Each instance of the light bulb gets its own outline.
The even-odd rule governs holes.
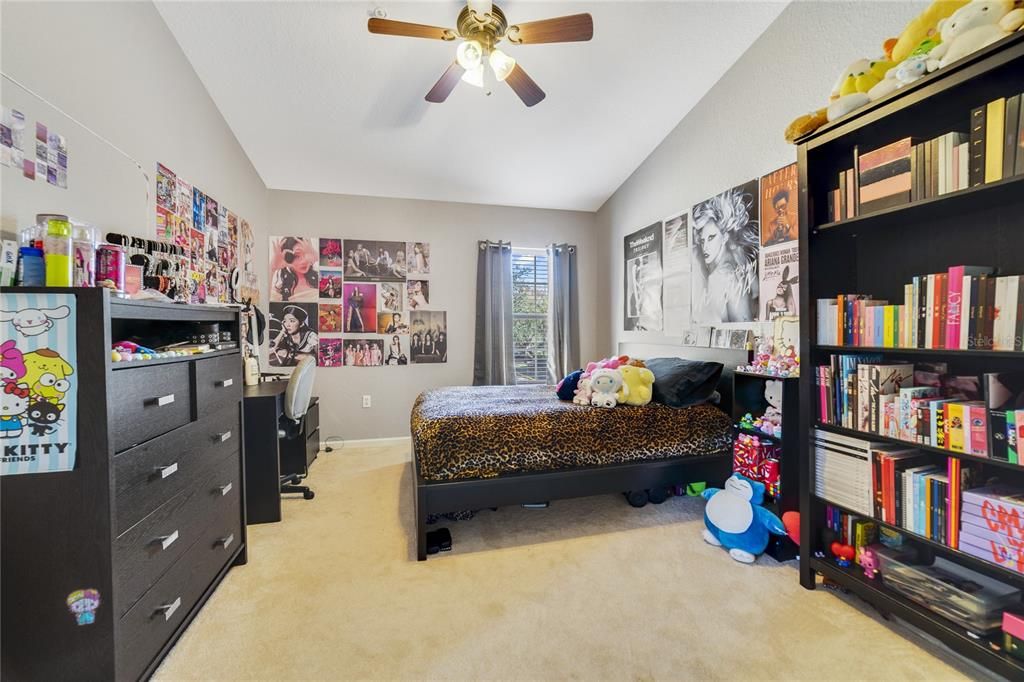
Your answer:
[[[469,40],[459,44],[456,56],[458,64],[468,71],[475,69],[481,65],[483,56],[483,52],[481,44],[477,41],[473,40]]]
[[[489,63],[494,72],[496,78],[500,81],[504,81],[516,66],[516,61],[512,58],[498,49],[494,49],[489,56]]]
[[[461,80],[476,87],[482,88],[484,85],[484,67],[482,63],[480,63],[473,69],[469,69],[462,75]]]

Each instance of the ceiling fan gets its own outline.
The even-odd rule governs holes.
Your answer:
[[[515,45],[583,41],[589,41],[593,35],[593,22],[590,13],[585,13],[510,25],[500,7],[489,0],[470,0],[457,17],[457,30],[374,17],[367,20],[370,33],[452,41],[462,38],[456,50],[456,58],[425,97],[428,102],[440,103],[446,100],[460,80],[482,88],[490,77],[485,68],[485,61],[496,79],[507,83],[528,108],[543,100],[546,96],[544,92],[515,60],[496,47],[503,38]]]

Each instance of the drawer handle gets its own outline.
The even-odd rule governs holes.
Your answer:
[[[174,393],[163,396],[153,398],[146,402],[153,404],[159,407],[165,406],[173,403],[175,399]]]
[[[169,465],[155,467],[155,472],[159,475],[160,479],[164,479],[170,476],[178,471],[178,464],[179,463],[175,462]]]
[[[229,378],[216,382],[216,386],[222,388],[231,387],[233,384],[233,378]]]
[[[156,537],[156,540],[159,541],[162,550],[166,550],[179,539],[179,532],[180,531],[176,530],[169,534],[170,535]]]
[[[155,611],[158,613],[162,611],[165,621],[169,621],[173,616],[176,611],[181,607],[181,597],[179,596],[172,603],[158,606]]]
[[[223,549],[227,549],[233,542],[235,537],[233,533],[225,537],[218,539],[216,544],[220,545]]]
[[[226,496],[233,488],[233,484],[234,483],[230,482],[226,484],[218,487],[218,489],[220,492],[221,496]]]
[[[218,434],[213,435],[213,440],[219,442],[223,443],[230,439],[232,435],[232,431],[229,430]]]

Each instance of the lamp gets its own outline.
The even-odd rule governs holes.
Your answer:
[[[497,80],[504,81],[515,67],[517,61],[498,49],[493,49],[489,56],[489,62]]]
[[[481,62],[476,67],[465,71],[461,78],[462,81],[479,88],[483,88],[484,84],[484,66]]]
[[[467,71],[471,71],[481,66],[483,57],[483,49],[481,43],[475,40],[467,40],[458,46],[456,54],[456,59],[459,65]]]

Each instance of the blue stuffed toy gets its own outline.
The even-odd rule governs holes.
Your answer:
[[[559,398],[564,401],[571,401],[574,399],[575,391],[582,376],[584,370],[580,369],[567,375],[556,387],[556,393]]]
[[[766,488],[764,484],[734,473],[725,483],[724,489],[708,488],[701,494],[707,502],[704,515],[706,528],[703,532],[704,541],[712,545],[725,547],[734,560],[745,563],[753,563],[758,555],[766,549],[769,538],[769,532],[780,535],[786,534],[784,525],[776,515],[761,506]]]

